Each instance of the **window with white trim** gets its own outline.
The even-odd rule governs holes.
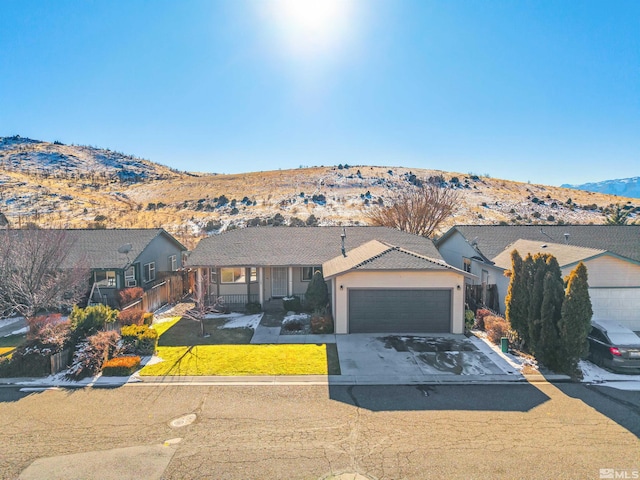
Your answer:
[[[220,269],[221,279],[221,283],[246,283],[245,270],[244,268],[226,267]]]
[[[318,272],[322,273],[322,268],[318,266],[313,266],[315,267],[302,267],[302,276],[301,280],[304,281],[311,281],[313,276],[316,272]]]
[[[125,283],[125,287],[132,287],[137,286],[137,284],[135,276],[135,270],[134,266],[130,266],[130,267],[126,269],[124,273]]]
[[[144,279],[146,283],[150,282],[156,279],[156,275],[155,262],[149,262],[151,263],[144,264]]]
[[[172,271],[177,271],[178,268],[177,263],[177,256],[175,255],[171,255],[168,257],[169,263],[169,270]]]
[[[463,270],[466,272],[471,273],[471,260],[467,258],[463,258]]]

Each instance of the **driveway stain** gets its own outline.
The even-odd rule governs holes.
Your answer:
[[[381,338],[386,348],[392,348],[399,352],[428,352],[477,351],[476,347],[468,341],[441,337],[427,337],[405,336],[388,336]]]
[[[425,364],[443,372],[459,375],[463,373],[464,369],[464,359],[460,352],[446,351],[448,352],[424,353],[416,355],[416,358]]]

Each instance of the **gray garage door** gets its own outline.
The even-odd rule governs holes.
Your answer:
[[[451,290],[403,289],[390,289],[386,290],[372,289],[349,289],[349,333],[449,333],[451,329]]]

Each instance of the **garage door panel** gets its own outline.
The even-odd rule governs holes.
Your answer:
[[[610,320],[615,321],[635,331],[640,331],[640,292],[640,288],[615,288],[590,288],[589,293],[592,304],[594,320]]]
[[[386,289],[382,290],[372,289],[351,289],[349,293],[349,333],[392,333],[396,332],[417,333],[447,333],[451,331],[451,290],[403,289]]]

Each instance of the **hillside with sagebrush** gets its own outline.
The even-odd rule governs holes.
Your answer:
[[[457,224],[557,224],[604,223],[615,204],[631,212],[628,220],[636,221],[640,212],[640,202],[636,199],[557,187],[502,180],[474,174],[437,170],[343,165],[223,175],[180,172],[147,160],[100,148],[44,142],[18,137],[0,138],[0,212],[15,229],[31,224],[43,227],[74,228],[140,228],[163,227],[190,247],[202,236],[232,228],[261,225],[292,226],[321,225],[366,225],[368,211],[392,203],[399,194],[416,184],[428,181],[459,192],[459,208],[441,229]]]

